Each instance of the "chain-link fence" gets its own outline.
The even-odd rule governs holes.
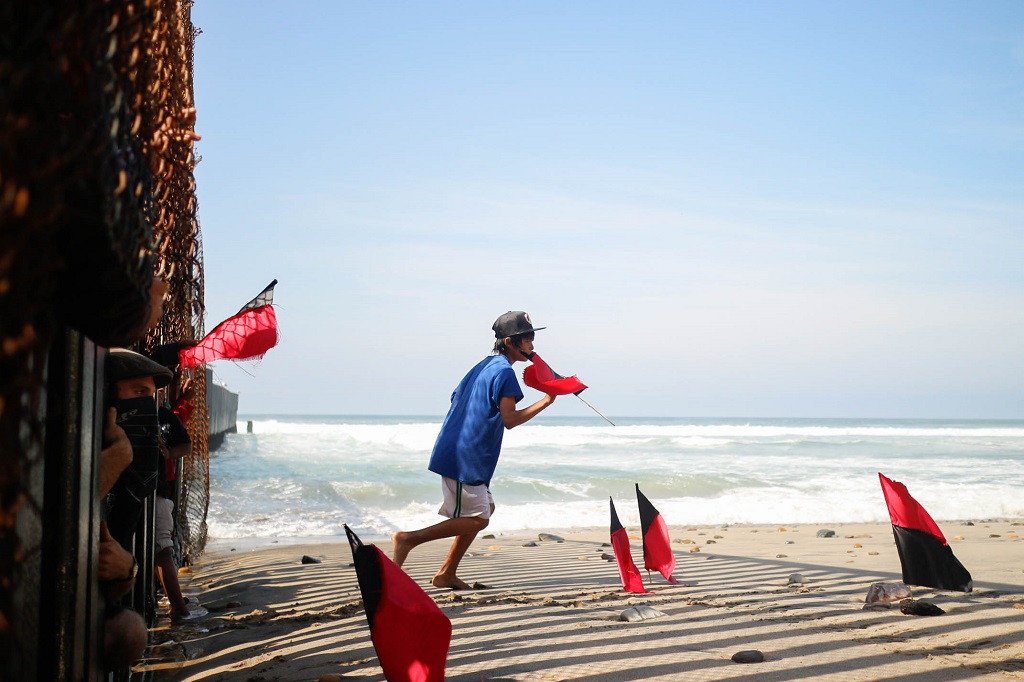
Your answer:
[[[46,569],[42,557],[49,499],[44,500],[44,455],[51,437],[46,420],[47,392],[62,384],[48,370],[48,353],[67,328],[75,329],[102,346],[140,346],[201,337],[204,321],[202,249],[195,196],[192,67],[195,28],[191,22],[191,2],[179,0],[108,0],[86,4],[75,0],[0,2],[0,660],[0,679],[29,679],[41,660],[36,645],[46,624],[38,621],[39,588],[29,589]],[[184,493],[179,512],[186,558],[202,552],[209,487],[204,374],[196,374],[187,390],[194,407],[188,426],[195,447],[183,470]],[[154,276],[164,277],[170,286],[161,323],[143,339],[151,312],[150,291]],[[98,454],[86,444],[76,455],[91,459]],[[96,415],[80,413],[72,417],[87,424]],[[186,390],[185,381],[178,381],[172,398]],[[70,366],[60,371],[79,372],[82,367]],[[95,409],[87,400],[81,410]]]

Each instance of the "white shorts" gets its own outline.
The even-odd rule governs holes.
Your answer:
[[[157,495],[155,499],[155,546],[157,553],[173,545],[173,531],[174,525],[173,516],[174,504],[172,500]]]
[[[449,518],[466,517],[480,517],[486,519],[490,518],[494,505],[492,497],[487,485],[470,485],[442,476],[443,503],[438,513]]]

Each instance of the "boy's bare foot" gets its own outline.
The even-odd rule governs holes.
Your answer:
[[[440,588],[447,588],[455,590],[469,590],[473,587],[456,577],[450,577],[438,574],[431,581],[433,586]]]
[[[401,567],[413,547],[408,541],[408,533],[399,531],[394,533],[392,537],[393,549],[393,560],[395,564]]]

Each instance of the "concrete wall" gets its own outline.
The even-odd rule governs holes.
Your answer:
[[[213,382],[212,371],[207,367],[206,372],[207,388],[206,401],[209,417],[209,450],[213,452],[222,442],[226,433],[233,433],[237,431],[237,421],[238,395]]]

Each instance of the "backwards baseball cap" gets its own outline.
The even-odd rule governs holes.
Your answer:
[[[171,370],[141,354],[127,349],[119,348],[112,348],[109,352],[106,363],[106,377],[108,382],[145,377],[152,377],[156,388],[166,387],[174,377]]]
[[[534,332],[541,329],[545,329],[547,327],[533,327],[532,321],[527,313],[523,311],[508,311],[499,317],[492,326],[496,338],[500,339],[517,335]]]

